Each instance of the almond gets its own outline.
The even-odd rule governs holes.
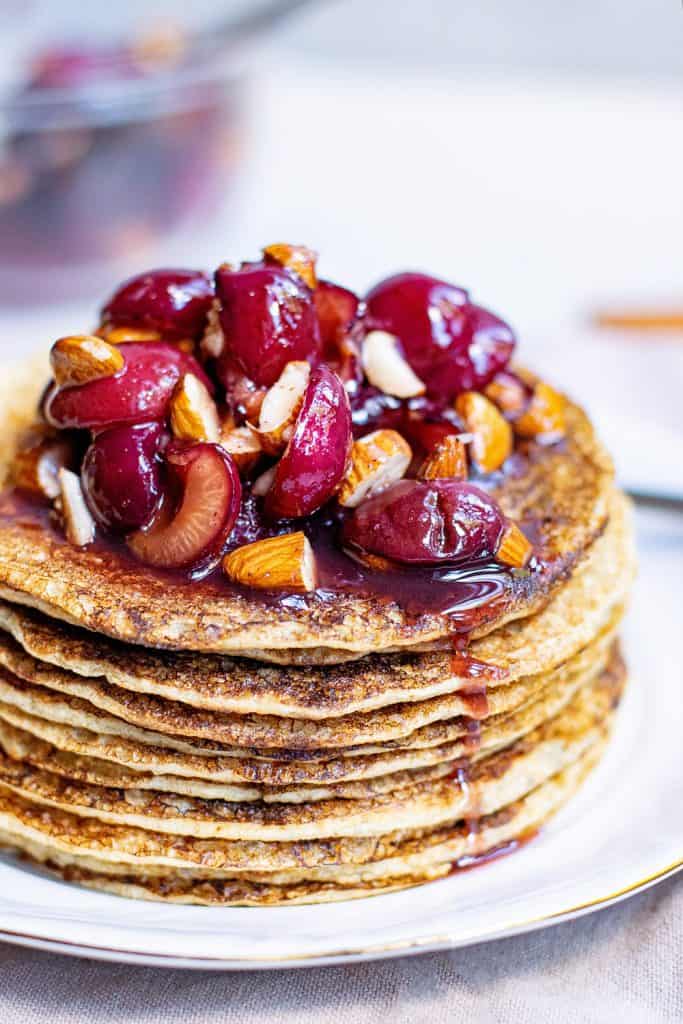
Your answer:
[[[292,361],[287,364],[278,380],[266,392],[260,407],[258,427],[253,428],[264,451],[272,455],[278,455],[284,450],[293,433],[296,418],[302,405],[310,374],[310,364],[304,361]]]
[[[366,498],[384,489],[402,478],[407,470],[412,459],[411,448],[401,435],[390,429],[380,429],[369,434],[354,442],[351,451],[349,465],[337,496],[340,504],[346,507],[355,508]]]
[[[317,285],[316,267],[317,253],[303,246],[292,245],[285,243],[275,243],[263,249],[264,258],[268,261],[277,263],[295,273],[300,277],[311,290],[315,289]]]
[[[50,361],[56,384],[61,387],[83,384],[93,380],[115,375],[124,367],[124,357],[118,349],[104,340],[94,335],[80,335],[61,338],[52,347],[50,354]]]
[[[217,442],[222,434],[216,405],[204,383],[195,374],[187,373],[178,381],[172,396],[170,406],[170,419],[172,431],[175,437],[181,440]]]
[[[218,358],[222,354],[225,343],[225,341],[219,317],[219,307],[218,300],[214,300],[214,304],[208,315],[205,331],[200,344],[201,350],[206,357],[213,358]]]
[[[474,458],[481,470],[486,473],[492,472],[500,468],[512,451],[512,431],[510,426],[496,407],[486,396],[479,392],[469,391],[459,395],[456,400],[456,409],[472,436],[471,447]]]
[[[74,545],[83,546],[93,542],[95,534],[95,523],[86,503],[79,476],[68,469],[61,468],[57,471],[60,488],[61,507],[67,539]]]
[[[253,481],[251,488],[251,493],[259,497],[264,497],[269,491],[275,478],[276,472],[276,465],[272,465]]]
[[[522,381],[511,374],[504,372],[495,377],[484,389],[484,393],[504,414],[514,417],[520,415],[525,409],[529,400],[529,390]]]
[[[497,561],[516,568],[523,568],[528,562],[532,553],[532,545],[517,525],[513,522],[509,522],[502,535],[496,554]]]
[[[124,326],[109,326],[105,324],[98,329],[97,334],[110,343],[114,345],[131,342],[155,342],[161,340],[161,336],[160,332],[154,329],[148,328]]]
[[[468,467],[465,443],[463,438],[471,435],[447,435],[442,441],[437,444],[431,453],[425,460],[419,470],[418,476],[423,479],[443,479],[448,478],[463,481],[467,480],[468,472]]]
[[[231,427],[227,430],[224,425],[221,433],[220,444],[232,455],[240,473],[246,473],[254,466],[263,453],[260,441],[256,433],[249,426]]]
[[[545,382],[539,382],[535,384],[531,401],[522,415],[517,418],[514,424],[515,431],[522,437],[527,438],[541,437],[547,440],[556,440],[562,438],[566,432],[565,411],[565,400],[562,395]]]
[[[10,469],[12,482],[17,488],[54,500],[61,493],[58,477],[59,468],[69,468],[73,462],[74,454],[71,444],[62,438],[45,435],[44,431],[36,431],[32,439],[15,453]]]
[[[393,334],[379,330],[375,330],[368,333],[364,341],[362,351],[362,363],[368,381],[384,393],[399,398],[409,398],[423,394],[426,386],[416,375],[400,351],[398,340]]]
[[[310,543],[302,531],[256,541],[238,548],[226,555],[223,561],[223,570],[232,581],[251,587],[305,592],[314,590],[316,585],[315,557]]]

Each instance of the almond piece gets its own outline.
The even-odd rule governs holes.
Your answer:
[[[223,560],[223,570],[232,581],[251,587],[305,592],[314,590],[316,585],[315,557],[310,543],[304,533],[300,531],[257,541],[238,548],[227,554]]]
[[[473,456],[481,470],[486,473],[492,472],[500,468],[512,451],[513,441],[511,427],[496,407],[486,396],[479,392],[469,391],[459,395],[456,400],[456,410],[465,423],[468,431],[473,435],[471,445]]]
[[[410,446],[400,434],[390,429],[379,429],[353,442],[349,465],[337,495],[339,503],[346,507],[355,508],[366,498],[382,490],[401,479],[407,470],[412,459],[412,452]]]
[[[516,379],[512,374],[503,372],[493,379],[484,389],[484,393],[504,414],[513,417],[521,415],[529,401],[529,391],[521,380]]]
[[[280,377],[266,392],[260,407],[258,428],[253,427],[264,451],[272,455],[278,455],[284,450],[293,433],[296,418],[302,405],[310,374],[310,364],[305,361],[292,361],[287,363]]]
[[[218,300],[214,300],[213,305],[208,315],[204,334],[200,343],[200,348],[203,354],[209,358],[218,358],[223,352],[225,341],[219,317],[219,305]]]
[[[533,550],[532,545],[517,525],[513,522],[509,522],[502,535],[495,558],[502,563],[517,568],[522,568],[527,565]]]
[[[470,435],[447,435],[442,441],[437,444],[431,453],[425,460],[419,470],[418,476],[423,479],[441,479],[448,478],[463,481],[467,480],[468,474],[468,464],[464,437],[470,437]]]
[[[61,437],[42,436],[36,431],[33,441],[18,450],[15,454],[10,467],[11,481],[15,487],[54,500],[60,493],[58,473],[60,468],[68,468],[73,464],[74,454],[71,444]]]
[[[317,285],[316,267],[317,253],[307,247],[282,243],[275,243],[263,249],[263,255],[267,262],[274,262],[288,269],[299,276],[312,291]]]
[[[94,380],[115,375],[124,367],[124,357],[118,349],[104,340],[94,335],[79,335],[61,338],[52,347],[50,354],[50,362],[56,384],[61,387],[83,384]]]
[[[217,442],[222,434],[216,405],[203,382],[194,374],[186,372],[177,383],[170,402],[170,420],[173,435],[180,440]]]
[[[83,546],[93,542],[95,535],[95,523],[86,503],[79,476],[68,469],[61,468],[57,471],[60,488],[61,507],[67,539],[76,546]]]
[[[523,414],[516,419],[514,426],[516,433],[525,438],[542,437],[546,441],[557,440],[564,436],[566,432],[565,411],[565,400],[563,396],[549,385],[542,381],[535,384],[531,401]]]
[[[222,430],[220,444],[232,455],[240,473],[247,473],[255,464],[263,453],[260,441],[253,429],[247,426],[240,426]]]
[[[251,493],[258,497],[264,497],[269,491],[274,481],[276,473],[276,465],[272,465],[253,481],[251,488]]]
[[[416,375],[400,351],[398,340],[393,334],[379,330],[368,332],[364,340],[362,350],[362,364],[369,382],[387,395],[399,398],[409,398],[425,393],[425,385]]]
[[[110,326],[105,324],[98,328],[97,334],[112,345],[131,342],[155,342],[161,340],[161,335],[159,331],[149,328],[122,326]]]

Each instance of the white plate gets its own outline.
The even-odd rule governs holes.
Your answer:
[[[625,636],[632,677],[607,757],[573,802],[529,845],[512,855],[466,873],[400,893],[317,907],[220,909],[166,906],[100,895],[55,881],[5,858],[0,863],[0,937],[13,942],[105,959],[202,968],[259,968],[337,962],[460,946],[548,925],[602,907],[656,882],[683,867],[682,670],[674,652],[681,633],[681,577],[683,573],[683,518],[649,515],[639,517],[641,572]]]

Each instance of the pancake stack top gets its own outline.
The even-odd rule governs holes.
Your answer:
[[[221,266],[213,278],[195,271],[155,271],[126,282],[106,305],[96,334],[61,338],[50,350],[53,379],[38,401],[35,366],[5,374],[3,410],[8,484],[0,496],[0,840],[67,879],[120,894],[186,903],[266,905],[350,898],[416,884],[513,848],[535,833],[577,787],[602,753],[626,676],[615,639],[634,569],[628,504],[614,488],[612,467],[583,412],[546,383],[510,364],[516,340],[508,326],[456,287],[422,274],[400,274],[377,285],[365,298],[316,276],[315,254],[299,246],[273,245],[258,262]]]

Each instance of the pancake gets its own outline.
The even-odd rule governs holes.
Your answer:
[[[306,650],[312,659],[334,657],[333,650],[360,655],[447,640],[453,633],[453,619],[445,612],[410,612],[395,599],[352,591],[299,595],[296,601],[269,601],[218,582],[204,581],[190,585],[171,574],[155,572],[127,558],[91,548],[77,548],[50,525],[49,517],[22,508],[10,491],[0,499],[0,598],[35,608],[54,617],[127,642],[168,649],[250,654],[267,660],[270,651]],[[570,574],[606,526],[613,468],[584,413],[575,404],[566,403],[567,436],[560,446],[537,446],[518,474],[508,476],[494,492],[505,513],[533,531],[540,572],[510,573],[501,578],[501,594],[479,612],[472,637],[486,635],[506,622],[532,614],[544,605],[555,587]],[[10,371],[3,383],[3,393],[12,392],[7,431],[3,428],[2,464],[10,459],[22,397],[27,409],[35,407],[35,385],[25,392],[25,370],[20,371],[21,379],[14,380]]]
[[[490,716],[474,737],[465,722],[460,724],[460,738],[453,742],[422,749],[404,749],[391,753],[345,756],[341,750],[331,762],[301,763],[183,755],[125,740],[112,739],[78,728],[67,727],[28,715],[9,705],[0,704],[0,745],[10,757],[69,778],[106,786],[160,790],[216,799],[311,800],[342,796],[369,795],[379,785],[391,789],[391,778],[397,773],[451,762],[474,753],[473,739],[477,741],[476,751],[481,754],[510,744],[558,713],[578,690],[606,668],[616,655],[604,642],[599,656],[586,663],[569,666],[552,680],[541,695],[512,714]],[[242,796],[234,795],[238,784],[242,784]]]
[[[130,692],[97,680],[90,680],[43,664],[25,653],[10,638],[0,639],[0,669],[0,701],[16,704],[31,714],[92,728],[93,717],[100,719],[98,730],[110,733],[120,732],[120,726],[111,722],[110,716],[145,730],[181,737],[186,742],[191,738],[218,750],[226,746],[235,746],[268,756],[277,756],[277,750],[283,748],[290,752],[359,747],[365,744],[376,746],[398,741],[434,723],[448,719],[506,713],[528,701],[548,684],[548,672],[520,679],[511,685],[492,688],[484,702],[479,695],[465,691],[406,705],[392,705],[365,713],[355,713],[325,722],[252,715],[246,716],[204,712],[181,704]],[[600,637],[612,635],[621,615],[621,609],[616,608]],[[580,663],[591,659],[593,647],[589,646],[581,655]]]
[[[569,767],[502,811],[479,819],[475,830],[465,824],[455,825],[426,836],[420,836],[397,843],[390,858],[369,862],[359,867],[344,865],[327,865],[316,868],[266,872],[240,872],[231,876],[204,870],[168,872],[168,867],[147,865],[142,873],[132,872],[129,865],[99,860],[95,857],[73,855],[22,835],[20,849],[26,858],[46,867],[64,880],[119,895],[174,903],[213,906],[259,906],[319,902],[361,897],[423,883],[449,874],[458,867],[467,868],[478,860],[508,852],[534,836],[575,792],[602,755],[605,742],[600,742]],[[18,834],[0,830],[0,840],[16,849]]]
[[[96,684],[105,693],[104,681],[136,694],[139,725],[145,694],[203,710],[244,715],[271,715],[327,723],[330,719],[406,701],[422,701],[457,690],[472,680],[459,677],[450,653],[375,655],[341,665],[323,667],[274,667],[239,658],[153,651],[127,645],[53,621],[36,612],[0,602],[0,624],[34,659],[100,682]],[[610,500],[610,522],[603,536],[599,538],[577,570],[539,614],[509,624],[470,645],[470,656],[499,670],[488,679],[489,689],[547,670],[569,658],[601,630],[630,587],[634,562],[630,509],[622,496],[615,493]],[[0,662],[26,680],[41,682],[35,667],[22,669],[12,651],[0,638]],[[41,673],[46,686],[52,685],[46,667]],[[198,729],[207,716],[197,715]],[[163,705],[171,716],[173,704]],[[154,700],[146,705],[153,712]]]
[[[0,786],[25,799],[110,824],[128,825],[195,838],[258,839],[268,842],[280,839],[294,840],[378,834],[389,829],[431,828],[458,818],[490,813],[518,799],[582,755],[601,736],[624,680],[615,681],[614,673],[603,672],[595,682],[581,689],[560,714],[501,752],[474,758],[470,766],[456,768],[456,777],[430,781],[422,778],[397,790],[355,800],[333,799],[309,803],[234,803],[140,790],[125,790],[75,782],[0,754]]]

